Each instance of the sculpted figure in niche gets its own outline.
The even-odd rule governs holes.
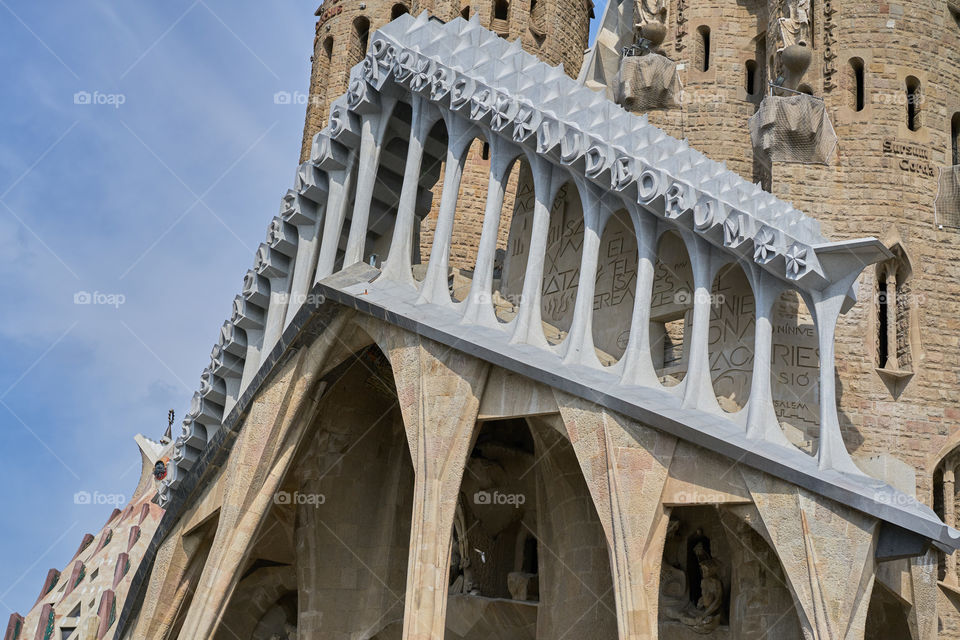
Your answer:
[[[448,594],[477,594],[474,585],[473,572],[467,546],[465,517],[462,504],[458,501],[455,513],[453,540],[451,552],[451,580]]]
[[[659,608],[660,616],[667,620],[680,620],[685,609],[689,604],[689,596],[686,573],[680,567],[677,557],[680,545],[680,538],[679,534],[680,522],[676,520],[671,520],[668,525],[667,538],[664,560],[661,567],[661,588],[659,602]]]
[[[720,612],[723,601],[723,586],[719,577],[720,571],[719,563],[713,558],[703,557],[700,562],[700,568],[702,576],[701,585],[701,596],[694,607],[689,608],[681,618],[681,622],[692,628],[696,633],[709,634],[720,625]]]
[[[297,626],[289,623],[284,623],[284,634],[275,633],[271,635],[269,640],[297,640],[298,636],[298,631]]]
[[[803,46],[810,46],[811,24],[811,0],[787,0],[788,16],[779,18],[781,42],[778,51],[781,51],[787,47],[796,44]]]

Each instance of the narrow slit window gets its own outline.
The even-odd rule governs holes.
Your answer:
[[[506,0],[497,0],[494,4],[494,19],[499,20],[507,20],[509,13],[509,2]]]
[[[745,65],[745,90],[748,95],[756,95],[756,87],[757,65],[756,61],[752,60],[748,60]]]
[[[862,111],[865,107],[865,78],[864,63],[862,59],[853,57],[850,61],[852,75],[853,103],[853,108],[858,112]]]
[[[916,77],[909,76],[906,81],[906,93],[907,123],[908,129],[912,131],[918,131],[921,126],[921,106],[922,98],[920,82]]]
[[[700,50],[701,58],[699,67],[704,72],[709,71],[710,66],[711,44],[711,35],[710,28],[706,26],[702,26],[697,29],[700,36]]]
[[[960,165],[960,112],[954,114],[951,120],[951,131],[952,153],[952,165]]]

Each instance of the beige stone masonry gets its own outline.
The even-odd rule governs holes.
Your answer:
[[[660,502],[676,445],[676,439],[621,416],[600,409],[586,401],[555,390],[562,418],[593,498],[610,548],[620,639],[656,639],[660,568],[664,540],[669,516]]]
[[[748,520],[765,538],[778,555],[794,599],[805,638],[809,640],[863,640],[867,611],[876,571],[874,556],[877,522],[869,517],[832,501],[814,496],[804,490],[752,469],[741,467],[740,471],[753,497],[759,516]]]
[[[391,363],[415,472],[414,504],[407,580],[403,640],[430,640],[444,636],[452,526],[463,472],[474,440],[479,406],[490,364],[402,330],[382,325],[380,331],[373,334]]]
[[[186,620],[178,637],[182,640],[212,637],[220,622],[241,574],[241,568],[274,501],[274,497],[284,477],[314,410],[319,394],[315,384],[329,353],[337,342],[344,318],[341,318],[310,346],[289,359],[276,375],[265,384],[259,398],[253,404],[225,468],[226,485],[215,539]]]

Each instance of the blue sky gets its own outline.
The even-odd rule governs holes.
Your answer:
[[[317,0],[172,0],[145,2],[0,0],[0,300],[0,560],[0,622],[13,610],[26,613],[36,599],[48,568],[64,568],[86,532],[98,532],[113,506],[74,504],[76,492],[131,495],[141,466],[133,436],[139,432],[157,439],[166,427],[167,409],[185,412],[222,321],[285,190],[291,186],[299,153]],[[292,93],[294,104],[275,104],[276,92]],[[97,304],[77,304],[87,292]]]

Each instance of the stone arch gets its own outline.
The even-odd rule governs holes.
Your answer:
[[[951,527],[958,527],[956,478],[960,465],[960,432],[957,432],[939,453],[937,458],[929,471],[931,482],[932,495],[929,503],[938,517]],[[960,574],[958,570],[957,553],[948,554],[937,551],[938,579],[955,588],[960,582]]]
[[[430,257],[439,210],[439,203],[443,188],[443,180],[446,164],[446,157],[449,138],[447,126],[443,119],[439,118],[430,127],[421,168],[420,188],[428,189],[430,203],[423,216],[417,215],[414,230],[414,278],[422,281]]]
[[[625,352],[629,338],[637,283],[638,259],[637,234],[633,220],[627,209],[619,209],[611,214],[601,233],[599,262],[593,308],[593,343],[602,364],[609,366],[618,362]]]
[[[908,621],[908,612],[909,604],[905,602],[879,580],[874,582],[867,613],[864,640],[885,640],[889,638],[895,638],[909,640],[915,637]]]
[[[392,7],[391,12],[391,20],[394,20],[405,14],[409,14],[409,10],[408,6],[402,3],[397,3]]]
[[[795,290],[790,289],[781,293],[773,305],[772,324],[771,370],[773,403],[782,431],[789,441],[802,450],[812,455],[817,451],[819,440],[820,417],[819,392],[819,344],[817,332],[809,301]]]
[[[351,38],[349,44],[347,67],[349,69],[361,62],[366,54],[369,42],[371,26],[370,18],[363,16],[359,16],[352,22]]]
[[[683,239],[674,231],[662,229],[657,241],[657,247],[650,319],[650,348],[654,367],[662,384],[667,387],[677,386],[686,376],[687,355],[685,346],[688,342],[692,319],[694,285],[690,255]]]
[[[921,353],[919,347],[920,342],[918,310],[918,300],[912,289],[912,262],[905,248],[895,234],[887,243],[894,258],[877,264],[874,270],[875,282],[873,301],[874,318],[871,324],[874,328],[874,341],[867,349],[873,353],[876,370],[892,395],[898,398],[916,371],[916,364]]]
[[[581,194],[575,182],[571,179],[563,182],[554,198],[550,213],[550,224],[547,239],[541,288],[541,314],[545,338],[549,344],[556,345],[564,341],[573,322],[582,258],[585,222]]]
[[[240,581],[224,614],[223,620],[213,640],[268,640],[273,632],[281,633],[284,623],[296,625],[297,619],[297,578],[296,569],[290,565],[268,566],[250,569]],[[292,599],[293,606],[292,611],[289,605]]]
[[[709,337],[709,355],[713,388],[722,409],[728,413],[736,413],[745,407],[751,391],[755,342],[756,302],[751,283],[740,263],[732,262],[721,267],[714,278],[711,295],[711,317]]]
[[[397,399],[392,366],[383,351],[372,343],[338,365],[343,372],[320,401],[282,489],[296,508],[295,562],[300,603],[298,630],[302,637],[351,638],[382,625],[403,620],[414,483],[413,465]],[[363,326],[356,325],[356,339],[373,341]]]
[[[453,226],[449,263],[452,271],[450,286],[451,299],[456,302],[463,301],[469,292],[472,275],[476,262],[486,205],[486,192],[477,189],[477,185],[486,184],[490,172],[489,141],[487,135],[479,131],[467,149],[462,176],[458,191],[456,213]],[[484,148],[488,150],[484,158]]]

